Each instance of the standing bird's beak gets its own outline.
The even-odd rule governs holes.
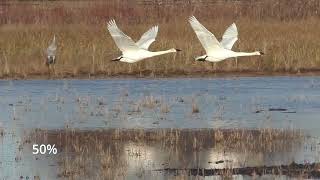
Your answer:
[[[181,49],[175,49],[177,52],[182,51]]]

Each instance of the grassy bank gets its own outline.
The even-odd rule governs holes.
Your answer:
[[[46,2],[33,1],[21,2],[9,1],[1,4],[0,31],[0,78],[27,78],[37,76],[45,76],[49,73],[44,61],[46,56],[45,51],[54,34],[57,36],[58,48],[57,63],[55,69],[55,77],[73,77],[95,75],[111,76],[126,75],[140,75],[145,76],[158,75],[162,76],[221,72],[260,72],[264,73],[277,72],[288,72],[293,73],[320,70],[320,27],[318,10],[320,5],[319,1],[286,1],[264,0],[252,2],[248,1],[185,2],[177,1],[156,2],[146,1],[114,1],[50,1]],[[232,22],[236,22],[239,30],[239,40],[233,49],[243,51],[263,50],[266,55],[262,57],[248,57],[238,58],[237,66],[234,60],[224,61],[217,64],[216,72],[209,62],[195,62],[193,58],[204,53],[204,51],[187,21],[189,15],[194,15],[211,31],[220,39],[224,31]],[[135,64],[116,63],[109,61],[113,58],[118,57],[120,53],[106,29],[106,21],[114,17],[120,28],[135,40],[152,26],[158,24],[160,28],[157,41],[151,46],[151,50],[160,50],[174,47],[184,50],[180,53],[162,56],[139,62]]]

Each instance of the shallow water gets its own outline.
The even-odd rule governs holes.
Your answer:
[[[55,129],[65,127],[68,122],[70,127],[90,129],[94,128],[123,127],[132,128],[136,127],[151,128],[171,127],[180,128],[200,128],[204,127],[223,128],[259,128],[264,126],[279,128],[293,127],[301,129],[320,137],[320,122],[318,118],[320,114],[320,77],[242,77],[244,78],[188,79],[159,79],[155,80],[139,79],[84,80],[60,80],[0,81],[0,110],[2,127],[9,128],[40,128]],[[152,96],[160,102],[169,106],[170,113],[161,113],[159,109],[141,108],[141,113],[132,113],[134,105],[142,101],[145,96]],[[200,113],[192,114],[192,100],[199,106]],[[287,111],[269,111],[270,108],[283,108]],[[114,111],[118,111],[121,117],[115,117]]]
[[[265,164],[272,164],[276,161],[280,164],[287,164],[292,160],[299,162],[319,162],[320,112],[320,77],[243,77],[239,78],[205,78],[153,79],[119,79],[97,80],[22,80],[14,81],[0,80],[0,126],[7,134],[1,138],[0,159],[0,177],[14,177],[27,176],[56,177],[56,161],[50,160],[51,156],[36,159],[31,154],[31,150],[27,148],[19,152],[19,144],[24,141],[23,132],[36,128],[47,129],[64,129],[65,127],[90,130],[112,128],[245,128],[249,129],[256,128],[280,128],[299,129],[315,138],[311,141],[295,148],[290,152],[275,152],[266,155],[256,154],[253,159]],[[135,176],[138,167],[145,166],[145,163],[160,163],[160,160],[149,158],[150,154],[161,154],[158,159],[168,156],[155,147],[144,146],[144,150],[146,154],[138,160],[130,156],[128,160],[130,174]],[[201,152],[206,159],[219,159],[219,152],[213,148]],[[229,151],[231,157],[242,162],[247,155]],[[192,103],[199,107],[199,113],[192,113]],[[138,145],[128,143],[132,150]],[[163,106],[167,107],[168,111],[162,112]],[[208,165],[209,162],[196,160],[202,163]],[[166,179],[164,175],[155,174]]]

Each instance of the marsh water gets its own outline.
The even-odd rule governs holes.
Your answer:
[[[180,78],[158,79],[117,79],[95,80],[0,80],[0,126],[5,134],[1,137],[0,160],[0,177],[6,179],[13,177],[33,178],[38,177],[42,179],[53,179],[57,177],[58,162],[56,160],[57,155],[42,155],[40,159],[32,155],[30,146],[19,150],[27,132],[37,128],[51,130],[70,128],[77,130],[87,130],[92,131],[111,128],[146,129],[172,128],[189,129],[209,128],[222,129],[259,129],[263,128],[300,129],[311,138],[301,144],[292,146],[290,151],[281,151],[268,153],[247,154],[243,152],[221,152],[214,146],[197,153],[197,158],[191,158],[188,164],[191,168],[222,168],[231,165],[210,163],[221,160],[232,161],[232,167],[283,164],[288,164],[293,161],[301,163],[310,162],[320,162],[320,119],[320,77],[307,76],[309,77],[239,77],[217,78]],[[158,148],[156,144],[142,146],[129,142],[122,145],[123,149],[142,152],[139,156],[126,156],[127,173],[126,177],[139,179],[141,167],[144,167],[144,177],[156,177],[160,179],[165,179],[169,176],[154,170],[163,168],[163,164],[170,161],[170,168],[182,168],[179,159],[175,159],[164,149]]]

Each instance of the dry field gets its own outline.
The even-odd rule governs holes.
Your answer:
[[[262,57],[248,57],[238,58],[238,63],[232,60],[222,62],[217,64],[217,72],[227,73],[244,72],[272,73],[277,72],[296,73],[308,71],[313,72],[320,70],[320,23],[320,1],[316,0],[307,1],[303,0],[263,0],[251,1],[247,0],[229,1],[190,0],[186,1],[174,0],[148,0],[122,1],[118,0],[102,1],[63,1],[1,1],[0,6],[0,78],[21,78],[46,77],[48,70],[44,63],[45,57],[45,51],[54,34],[57,36],[58,50],[57,61],[54,77],[59,78],[66,77],[113,76],[126,75],[149,76],[163,76],[214,73],[211,63],[205,62],[195,62],[193,58],[204,53],[204,51],[187,21],[189,15],[194,15],[211,31],[219,38],[227,27],[233,22],[237,23],[240,38],[233,49],[243,51],[263,50],[266,54]],[[117,57],[120,53],[106,29],[106,22],[114,17],[120,28],[135,40],[139,39],[141,34],[154,25],[158,24],[160,28],[157,41],[151,46],[151,50],[160,50],[174,47],[184,50],[180,53],[161,56],[134,64],[116,63],[109,61],[113,58]]]

